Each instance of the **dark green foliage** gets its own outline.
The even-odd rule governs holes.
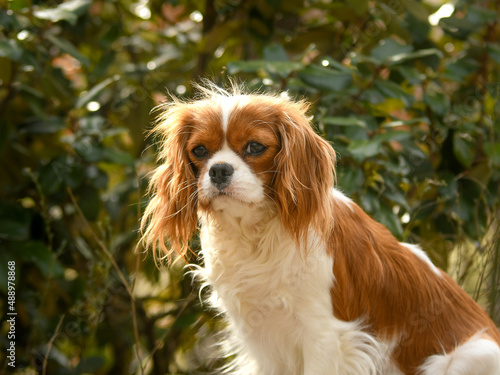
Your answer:
[[[500,144],[500,15],[495,1],[457,1],[453,14],[432,27],[427,18],[438,10],[427,1],[310,1],[286,0],[141,2],[73,0],[67,2],[16,0],[0,11],[0,307],[7,312],[8,261],[16,261],[16,370],[20,373],[77,374],[186,374],[215,368],[219,363],[207,360],[216,341],[217,319],[202,309],[189,277],[183,277],[182,264],[159,271],[138,245],[138,222],[146,201],[147,174],[154,166],[156,146],[146,135],[154,119],[151,110],[171,92],[183,97],[192,95],[192,82],[208,76],[223,85],[229,75],[245,82],[250,90],[271,91],[287,90],[292,97],[309,99],[317,131],[332,141],[338,155],[338,186],[402,240],[422,243],[434,261],[453,276],[500,324],[500,232],[499,228]],[[0,327],[2,352],[6,354],[8,325],[4,318]],[[12,371],[3,355],[0,371]]]

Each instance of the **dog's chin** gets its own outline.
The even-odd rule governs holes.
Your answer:
[[[259,206],[259,202],[252,201],[242,194],[236,194],[232,192],[227,192],[223,191],[221,192],[213,193],[208,196],[200,197],[200,201],[201,205],[205,210],[210,211],[226,212],[232,215],[238,216],[238,213],[244,213],[253,207]]]

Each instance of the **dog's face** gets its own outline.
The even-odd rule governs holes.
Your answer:
[[[187,156],[197,178],[197,190],[199,207],[206,210],[217,209],[225,203],[235,201],[244,205],[259,205],[274,198],[277,169],[277,157],[281,150],[280,134],[278,129],[279,113],[274,107],[257,99],[251,100],[243,95],[221,99],[219,108],[213,108],[211,103],[205,103],[213,113],[209,121],[204,120],[202,112],[192,114],[192,123],[197,124],[191,133],[186,146]]]
[[[242,208],[256,206],[268,207],[276,213],[294,238],[300,240],[311,225],[322,233],[321,217],[331,214],[328,196],[334,180],[334,155],[332,147],[313,131],[305,115],[308,106],[302,102],[294,102],[277,96],[257,95],[222,95],[210,92],[204,99],[187,103],[174,103],[167,108],[154,131],[161,136],[160,159],[163,163],[157,169],[149,186],[154,196],[146,210],[142,225],[145,239],[154,247],[157,242],[161,246],[167,238],[175,250],[181,253],[187,249],[187,242],[197,227],[197,214],[200,209],[209,214],[215,210],[226,210],[229,215],[236,205]]]

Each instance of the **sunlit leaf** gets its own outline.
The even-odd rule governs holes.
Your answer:
[[[34,16],[40,19],[48,20],[54,22],[62,21],[63,20],[68,22],[73,25],[75,24],[79,16],[86,12],[86,11],[91,4],[91,0],[69,0],[71,1],[64,2],[53,8],[37,9],[33,12]]]
[[[419,118],[414,118],[407,120],[398,120],[386,122],[382,124],[382,127],[386,128],[401,127],[399,126],[410,125],[420,124],[424,123],[429,124],[429,119],[425,117],[417,117]],[[406,133],[410,134],[411,137],[411,133]]]
[[[366,128],[367,126],[365,121],[354,117],[337,117],[329,116],[324,118],[323,117],[322,122],[328,125],[345,126],[357,126],[361,127]]]
[[[469,167],[472,163],[474,161],[475,155],[472,145],[467,141],[459,134],[455,132],[453,139],[453,151],[455,156],[465,167]]]
[[[405,45],[398,42],[391,38],[385,39],[380,41],[378,45],[371,51],[371,56],[372,56],[383,61],[385,60],[389,60],[395,56],[401,56],[399,55],[409,54],[414,48],[410,45]]]
[[[442,57],[442,53],[438,49],[432,48],[424,49],[413,52],[396,54],[388,58],[388,61],[393,65],[399,64],[411,60],[418,59],[430,56]]]

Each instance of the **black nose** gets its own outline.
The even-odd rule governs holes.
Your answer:
[[[209,175],[212,182],[219,190],[222,190],[228,186],[232,176],[234,172],[234,170],[232,166],[226,163],[219,163],[212,166],[209,171]]]

